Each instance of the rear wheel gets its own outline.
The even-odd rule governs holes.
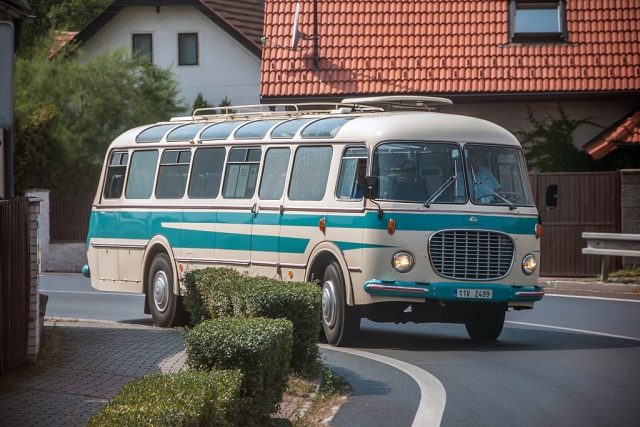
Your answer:
[[[322,291],[322,324],[325,335],[329,344],[336,346],[345,346],[350,344],[354,339],[359,329],[360,323],[360,317],[355,309],[346,304],[344,281],[339,264],[332,262],[326,269],[323,276]]]
[[[503,305],[489,305],[480,309],[469,318],[465,323],[468,334],[473,340],[480,341],[495,341],[500,335],[504,325],[506,309]]]
[[[149,270],[148,279],[148,304],[155,326],[168,327],[181,325],[184,321],[184,313],[181,302],[178,296],[173,293],[173,272],[168,255],[161,253],[154,257]]]

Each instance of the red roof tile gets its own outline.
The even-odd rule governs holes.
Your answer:
[[[640,91],[640,2],[636,0],[575,0],[567,2],[568,43],[519,45],[508,43],[508,0],[470,1],[466,0],[356,0],[350,1],[324,0],[318,2],[319,70],[313,72],[313,0],[300,0],[299,30],[310,37],[300,42],[296,52],[278,46],[290,46],[291,28],[296,0],[265,0],[265,34],[270,42],[263,49],[261,97],[323,96],[328,94],[343,95],[355,93],[433,93],[444,94],[477,93],[585,92]],[[290,59],[300,59],[293,68],[288,66]],[[343,71],[329,73],[329,69]]]
[[[640,109],[622,121],[618,123],[590,142],[585,145],[585,151],[596,160],[600,160],[608,154],[616,149],[618,145],[625,144],[640,144]]]

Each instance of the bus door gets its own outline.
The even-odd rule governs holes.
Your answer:
[[[258,173],[262,154],[260,147],[239,147],[230,149],[225,170],[225,176],[222,193],[226,208],[218,213],[216,238],[215,257],[220,263],[243,266],[249,266],[251,262],[252,234],[252,227],[255,214],[258,209],[255,196]]]
[[[261,274],[272,276],[280,273],[279,262],[281,249],[280,232],[284,210],[283,202],[286,179],[291,156],[291,149],[287,147],[271,147],[266,150],[258,194],[258,199],[252,209],[253,217],[251,251],[251,262],[255,269]]]

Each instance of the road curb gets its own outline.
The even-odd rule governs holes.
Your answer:
[[[546,293],[551,294],[568,295],[587,296],[625,299],[640,300],[640,284],[636,283],[603,282],[596,279],[586,279],[582,280],[555,278],[541,278],[538,282],[543,286]]]

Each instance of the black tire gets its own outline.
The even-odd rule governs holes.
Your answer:
[[[169,256],[162,253],[154,257],[149,269],[147,294],[148,306],[153,319],[154,325],[162,327],[168,327],[179,326],[184,323],[184,311],[179,297],[173,293],[173,272]]]
[[[360,317],[355,309],[346,304],[344,280],[342,274],[339,264],[335,261],[328,265],[323,275],[322,288],[322,325],[327,342],[333,346],[346,346],[352,343],[359,330],[360,324]]]
[[[489,306],[483,307],[473,314],[472,317],[465,322],[467,332],[472,340],[488,342],[497,340],[501,333],[504,325],[506,309],[503,305]]]

